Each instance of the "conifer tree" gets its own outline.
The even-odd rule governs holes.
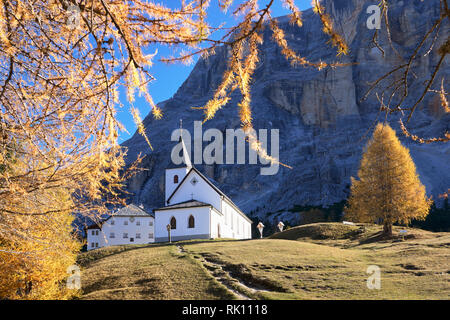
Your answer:
[[[79,290],[74,290],[66,285],[67,279],[70,275],[67,269],[76,264],[76,257],[80,249],[81,245],[73,231],[74,216],[72,212],[73,204],[70,190],[55,182],[52,188],[41,190],[37,189],[17,197],[11,196],[7,202],[4,197],[0,197],[0,299],[67,299],[79,294]],[[0,137],[0,147],[3,152],[3,157],[0,163],[0,173],[6,176],[14,177],[27,174],[26,167],[23,163],[22,146],[20,142],[10,139],[6,134]],[[54,167],[41,163],[40,167],[42,172],[48,171],[54,171]],[[24,214],[10,214],[10,212],[19,212]],[[0,185],[5,182],[1,180]]]
[[[401,144],[394,131],[389,125],[379,123],[376,127],[372,138],[368,143],[362,159],[358,173],[358,179],[351,178],[352,184],[348,207],[346,208],[348,219],[360,222],[369,222],[382,221],[384,234],[392,236],[392,223],[408,223],[413,219],[423,220],[427,216],[432,200],[427,198],[424,185],[420,181],[415,166],[408,149]]]

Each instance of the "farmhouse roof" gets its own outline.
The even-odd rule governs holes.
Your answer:
[[[90,224],[89,226],[85,227],[85,229],[101,229],[104,223],[113,217],[121,217],[119,216],[126,217],[154,217],[152,213],[149,213],[143,209],[133,204],[131,204],[117,210],[111,215],[105,219],[102,220],[97,223]]]
[[[117,211],[112,214],[112,216],[116,217],[117,216],[128,216],[126,217],[135,216],[153,216],[142,208],[139,207],[133,204],[131,204],[117,210]]]
[[[101,229],[102,223],[97,224],[95,223],[93,224],[92,224],[86,227],[85,229],[89,230],[90,229]]]

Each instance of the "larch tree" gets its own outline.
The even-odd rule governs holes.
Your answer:
[[[426,195],[425,186],[420,182],[415,165],[407,148],[403,146],[397,137],[395,132],[389,125],[378,123],[363,155],[358,173],[358,179],[351,178],[351,193],[346,210],[346,218],[358,222],[369,222],[382,221],[384,235],[392,235],[392,223],[400,223],[407,224],[413,219],[422,220],[427,216],[432,202]]]
[[[31,207],[35,210],[55,210],[54,214],[40,215],[0,215],[0,225],[14,231],[6,238],[4,234],[0,234],[0,299],[66,299],[78,294],[78,290],[71,289],[65,284],[70,272],[70,268],[74,266],[77,255],[81,248],[81,244],[73,230],[72,224],[74,217],[69,210],[64,210],[70,200],[70,196],[65,190],[44,190],[26,198],[21,203],[17,203],[16,209],[26,210]]]
[[[73,229],[74,216],[72,212],[73,205],[72,196],[67,188],[63,186],[56,185],[50,188],[38,189],[23,194],[19,197],[13,197],[1,202],[0,225],[0,299],[62,299],[71,297],[79,292],[69,289],[65,282],[69,275],[68,270],[74,265],[76,257],[81,248],[81,244]],[[16,143],[9,143],[3,146],[7,151],[8,165],[0,166],[0,172],[6,175],[19,176],[25,174],[27,167],[23,164],[21,144]],[[51,171],[55,169],[42,164],[40,168],[42,172]],[[8,212],[18,212],[12,215]],[[29,179],[34,179],[32,174]]]

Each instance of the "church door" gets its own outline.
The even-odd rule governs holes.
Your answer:
[[[218,224],[217,227],[218,228],[217,232],[218,238],[221,238],[220,229],[220,224]]]

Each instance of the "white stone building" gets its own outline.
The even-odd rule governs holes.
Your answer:
[[[183,141],[183,149],[184,164],[180,166],[166,169],[165,176],[165,207],[154,209],[155,221],[155,238],[156,242],[168,241],[168,234],[167,225],[171,225],[171,241],[192,239],[230,238],[237,239],[251,239],[251,227],[252,221],[219,189],[206,177],[192,165],[185,149]]]
[[[155,220],[153,216],[141,208],[132,204],[129,205],[118,210],[105,220],[99,225],[95,224],[90,226],[86,229],[87,235],[87,249],[89,250],[107,246],[130,244],[142,244],[153,243],[155,240],[155,235],[154,231],[155,227]]]

